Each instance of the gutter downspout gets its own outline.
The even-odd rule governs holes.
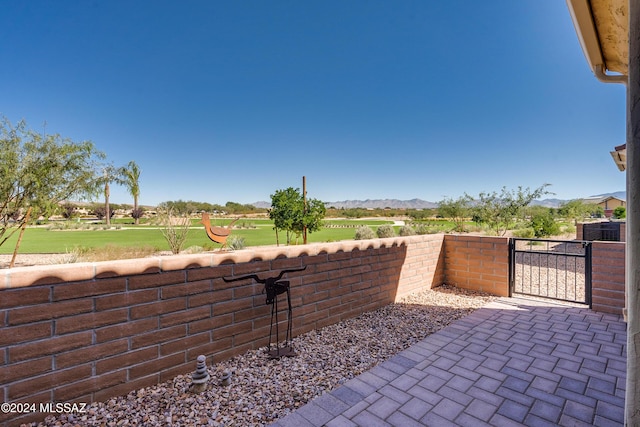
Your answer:
[[[592,13],[591,5],[589,0],[566,0],[567,6],[580,44],[588,64],[594,74],[598,80],[604,83],[620,83],[627,84],[628,76],[620,74],[610,75],[606,73],[605,61],[603,56],[599,37]]]
[[[607,83],[619,83],[627,85],[628,81],[628,76],[622,74],[616,75],[612,75],[606,74],[606,67],[602,64],[598,64],[594,66],[594,73],[596,77],[600,82]]]

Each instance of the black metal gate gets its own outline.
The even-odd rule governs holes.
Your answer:
[[[510,290],[510,296],[523,295],[586,304],[591,308],[591,242],[511,238],[510,243],[509,276]]]

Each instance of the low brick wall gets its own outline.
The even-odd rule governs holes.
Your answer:
[[[462,288],[481,291],[500,296],[509,296],[509,238],[460,235],[447,235],[445,247],[445,282]]]
[[[625,243],[619,242],[603,242],[593,241],[592,246],[592,310],[610,313],[622,316],[625,306]]]
[[[271,314],[260,285],[249,279],[228,283],[222,279],[255,274],[262,278],[275,276],[283,269],[306,267],[304,271],[289,273],[285,278],[291,282],[294,336],[390,304],[402,295],[441,284],[444,280],[442,253],[443,235],[433,235],[282,247],[259,248],[234,252],[163,257],[117,261],[8,269],[0,272],[0,402],[81,402],[100,401],[138,388],[156,384],[193,370],[197,356],[204,353],[212,363],[267,345]],[[0,414],[0,421],[10,425],[44,418],[40,413],[22,417]]]

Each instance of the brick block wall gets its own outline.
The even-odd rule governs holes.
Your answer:
[[[283,269],[306,267],[304,271],[286,274],[291,286],[294,336],[392,303],[401,295],[442,283],[442,235],[433,235],[282,247],[257,248],[227,253],[187,255],[106,262],[18,268],[0,271],[0,402],[80,402],[101,401],[193,371],[197,356],[204,353],[212,363],[267,345],[271,306],[266,305],[261,285],[250,279],[226,283],[223,279],[255,274],[262,278],[275,276]],[[0,414],[0,425],[15,425],[44,418],[44,413],[21,416]]]
[[[446,235],[444,245],[445,283],[468,289],[481,291],[500,296],[509,296],[509,238],[462,235]]]
[[[445,238],[444,234],[430,236],[428,239],[417,239],[407,246],[407,252],[402,267],[399,285],[397,291],[396,300],[401,297],[425,289],[429,289],[444,283],[445,275],[444,254],[443,247]]]
[[[619,242],[602,242],[594,241],[592,245],[592,310],[622,315],[625,307],[625,243]]]

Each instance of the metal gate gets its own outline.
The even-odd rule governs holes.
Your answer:
[[[509,243],[510,249],[509,270],[510,296],[523,295],[586,304],[591,308],[591,242],[512,238]]]
[[[620,222],[602,222],[589,224],[587,223],[583,224],[583,239],[589,241],[599,240],[602,241],[620,241]]]

